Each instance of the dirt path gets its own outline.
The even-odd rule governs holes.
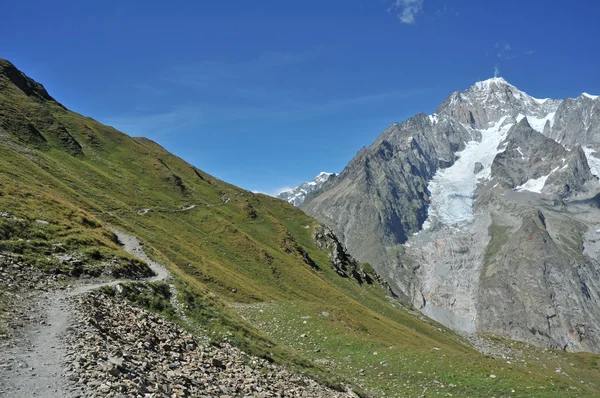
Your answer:
[[[60,290],[41,295],[32,309],[35,321],[28,325],[26,331],[22,337],[6,342],[4,346],[0,346],[0,397],[11,398],[15,397],[24,398],[34,397],[39,398],[76,397],[81,396],[78,392],[69,388],[67,381],[62,375],[64,367],[63,359],[66,352],[63,339],[71,322],[70,316],[74,310],[70,302],[69,298],[80,295],[103,286],[112,286],[129,280],[117,280],[113,281],[78,286],[72,289]],[[113,229],[127,252],[147,263],[157,275],[145,281],[159,281],[166,280],[170,275],[166,268],[150,259],[144,251],[137,238]]]

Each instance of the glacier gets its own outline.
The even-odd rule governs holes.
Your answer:
[[[449,226],[455,226],[472,220],[474,216],[473,211],[473,204],[475,191],[479,182],[490,178],[492,161],[501,150],[500,145],[506,136],[513,123],[505,123],[508,117],[504,116],[493,126],[487,129],[481,130],[471,130],[481,132],[481,141],[473,140],[467,143],[465,149],[457,153],[459,159],[450,167],[440,170],[429,183],[428,188],[430,192],[431,202],[429,208],[428,218],[424,227],[425,228],[437,221]],[[474,169],[477,162],[481,162],[483,169],[475,175]]]

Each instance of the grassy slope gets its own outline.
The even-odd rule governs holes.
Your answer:
[[[87,252],[100,249],[106,256],[128,257],[111,240],[111,234],[101,225],[112,224],[141,238],[150,254],[166,263],[178,279],[185,300],[191,305],[190,314],[208,329],[226,335],[251,352],[298,365],[319,359],[335,373],[379,395],[420,395],[426,387],[427,395],[480,396],[575,396],[600,394],[594,385],[598,375],[597,356],[526,349],[527,362],[495,360],[482,355],[465,346],[457,336],[389,298],[379,286],[367,286],[339,277],[331,268],[327,254],[319,250],[311,240],[317,222],[285,202],[262,195],[255,195],[220,181],[200,171],[146,139],[129,137],[93,120],[68,111],[53,102],[34,100],[9,84],[0,87],[0,109],[10,116],[18,112],[43,134],[48,144],[39,144],[39,137],[9,131],[5,123],[0,140],[0,209],[27,221],[30,232],[12,233],[8,221],[0,219],[8,232],[3,237],[4,249],[19,250],[41,259],[48,257],[38,248],[65,241],[71,249]],[[49,230],[28,242],[29,235],[40,229],[34,219],[50,220]],[[305,263],[293,245],[304,248],[320,269],[315,270]],[[64,133],[63,128],[82,146],[83,157]],[[188,211],[179,211],[182,206],[196,205]],[[569,376],[554,372],[560,366]],[[305,370],[327,373],[311,366]],[[137,214],[141,209],[149,209],[145,215]]]

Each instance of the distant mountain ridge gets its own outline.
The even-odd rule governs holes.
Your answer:
[[[331,177],[335,177],[337,175],[334,173],[322,172],[311,181],[305,182],[294,188],[280,192],[280,193],[275,196],[290,203],[296,206],[300,206],[304,201],[306,199],[307,195],[321,188],[325,183],[329,181]]]
[[[600,98],[589,94],[562,100],[534,98],[501,78],[492,78],[475,84],[466,90],[453,92],[431,115],[422,113],[386,129],[371,146],[362,149],[337,177],[301,205],[302,209],[331,228],[357,259],[371,263],[392,286],[426,314],[454,329],[497,333],[533,343],[575,350],[600,351],[600,310],[594,303],[600,303],[600,250],[595,244],[600,226],[600,214],[594,206],[580,206],[600,191],[597,179],[600,147]],[[529,251],[527,265],[513,270],[516,257],[530,241],[516,243],[508,238],[513,234],[519,235],[524,227],[531,239],[551,240],[552,246],[539,245]],[[540,267],[548,272],[541,279],[552,277],[554,281],[540,284],[529,279]],[[550,307],[553,313],[550,323],[544,314]],[[530,286],[514,289],[525,280],[532,282]],[[507,275],[500,285],[499,275]],[[508,236],[498,231],[511,231]]]

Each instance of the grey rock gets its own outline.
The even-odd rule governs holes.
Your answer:
[[[587,145],[597,148],[600,144],[600,98],[593,98],[583,94],[574,99],[567,98],[561,102],[556,111],[553,124],[547,124],[544,129],[544,134],[569,148],[580,145],[584,146]]]
[[[500,144],[505,146],[505,150],[497,155],[492,165],[491,175],[511,189],[522,185],[529,180],[548,176],[543,186],[545,192],[549,192],[561,197],[565,197],[579,192],[587,182],[593,178],[588,165],[585,154],[580,146],[568,152],[564,147],[553,140],[536,131],[529,124],[526,117],[510,129],[507,138]]]

